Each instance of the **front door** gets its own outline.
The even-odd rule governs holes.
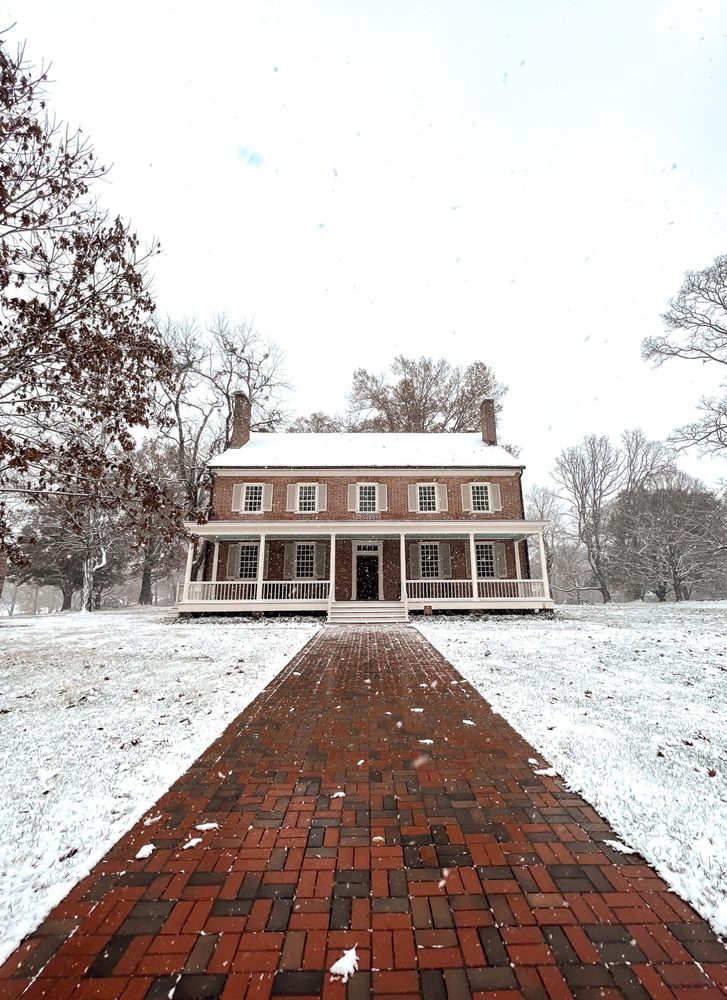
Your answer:
[[[379,556],[375,554],[358,554],[356,561],[356,598],[361,601],[378,600],[379,592]]]

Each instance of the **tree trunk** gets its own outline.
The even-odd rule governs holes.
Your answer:
[[[72,584],[66,584],[61,588],[62,596],[62,600],[61,611],[67,611],[71,609],[72,603],[73,591],[74,589]]]
[[[83,579],[81,595],[81,604],[80,608],[81,612],[91,612],[93,605],[93,587],[96,568],[96,560],[93,552],[86,551],[83,567]]]
[[[143,566],[141,588],[138,601],[139,605],[151,605],[153,601],[152,582],[152,566],[146,555]]]

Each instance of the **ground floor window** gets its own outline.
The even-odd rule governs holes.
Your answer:
[[[258,568],[259,548],[256,543],[240,544],[240,562],[239,577],[243,579],[256,579]]]
[[[439,547],[438,543],[423,543],[420,544],[420,556],[421,578],[438,578],[440,573],[439,556]]]
[[[315,574],[315,543],[297,543],[296,548],[295,571],[295,576],[300,579],[307,578],[314,578]]]
[[[476,551],[477,573],[477,578],[494,577],[495,575],[494,549],[492,543],[476,543]]]

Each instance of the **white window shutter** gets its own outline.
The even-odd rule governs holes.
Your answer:
[[[409,563],[410,579],[415,580],[421,578],[421,555],[420,544],[417,542],[412,542],[409,546]]]
[[[230,580],[238,579],[240,575],[241,547],[240,544],[231,544],[228,546],[227,569],[226,577]]]
[[[348,484],[348,489],[347,508],[349,512],[353,512],[357,511],[357,500],[358,484]]]
[[[493,483],[489,484],[490,510],[495,511],[501,511],[502,507],[500,485]]]
[[[317,484],[317,511],[323,512],[327,511],[327,495],[328,489],[326,484]]]
[[[377,490],[377,507],[378,511],[388,511],[388,492],[386,484],[379,484]]]
[[[451,560],[451,553],[450,544],[445,542],[439,543],[439,577],[446,579],[452,579]]]
[[[448,488],[446,484],[438,484],[436,488],[437,494],[437,510],[441,512],[448,512]]]
[[[273,493],[273,484],[264,484],[262,492],[262,509],[264,512],[268,512],[272,511]]]
[[[321,580],[326,579],[326,547],[325,543],[317,542],[315,544],[315,569],[316,579]]]
[[[295,565],[295,543],[285,543],[284,552],[284,569],[283,576],[285,580],[289,580],[293,578]]]
[[[461,486],[461,503],[463,512],[472,512],[471,488],[471,484],[467,483],[463,483]]]
[[[231,508],[232,512],[240,512],[242,509],[242,501],[244,488],[244,484],[238,483],[233,486]]]
[[[507,572],[506,551],[504,543],[499,542],[494,544],[494,552],[495,574],[498,579],[507,579]]]
[[[415,483],[408,486],[408,508],[409,512],[415,512],[419,510],[418,499],[418,487]]]
[[[287,487],[286,512],[295,512],[297,505],[297,484],[289,484]]]

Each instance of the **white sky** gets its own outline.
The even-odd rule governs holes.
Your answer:
[[[0,0],[3,24],[18,22],[13,37],[27,40],[28,57],[52,62],[52,109],[91,136],[104,162],[114,162],[101,199],[165,247],[153,270],[160,312],[206,319],[216,311],[251,320],[286,351],[293,411],[342,410],[354,367],[383,370],[395,354],[445,356],[455,364],[484,359],[509,386],[500,438],[520,444],[530,483],[544,480],[558,452],[590,431],[614,435],[637,424],[657,438],[694,416],[699,395],[714,390],[717,373],[683,361],[655,371],[640,360],[640,340],[661,330],[660,315],[688,269],[699,269],[727,250],[727,136],[723,124],[727,76],[727,7],[719,0],[609,0],[508,0],[444,2],[373,0],[357,4],[311,0],[207,1]],[[682,465],[710,483],[727,474],[727,462],[689,457]]]

